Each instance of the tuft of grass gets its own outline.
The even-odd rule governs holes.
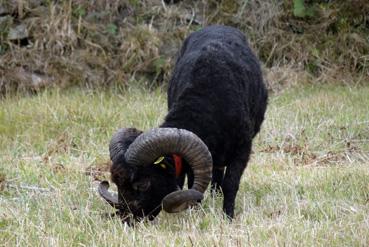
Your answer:
[[[201,206],[176,214],[161,213],[154,222],[142,222],[133,227],[122,224],[119,219],[106,216],[113,210],[100,199],[96,191],[97,179],[109,179],[108,143],[113,132],[120,127],[134,126],[145,130],[159,125],[166,113],[166,98],[161,87],[151,91],[132,86],[119,91],[112,89],[105,91],[83,91],[77,88],[65,90],[49,90],[36,95],[8,97],[0,100],[0,173],[6,176],[3,188],[0,192],[0,238],[4,246],[26,245],[69,246],[85,245],[92,246],[224,246],[366,246],[369,241],[369,116],[369,87],[337,87],[325,85],[292,88],[271,96],[265,122],[260,133],[254,141],[254,152],[241,182],[236,202],[235,219],[230,223],[222,213],[222,197],[205,194],[205,199]]]

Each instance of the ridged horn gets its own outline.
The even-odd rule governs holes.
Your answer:
[[[129,146],[142,132],[134,128],[122,128],[117,131],[113,136],[111,140],[109,145],[110,159],[112,160],[113,164],[124,158],[124,156]],[[109,186],[109,182],[103,181],[99,184],[98,191],[100,195],[104,200],[108,202],[111,206],[118,209],[121,208],[118,198],[117,194],[111,194],[108,190]]]
[[[155,128],[140,135],[129,147],[125,154],[125,159],[128,163],[139,166],[152,164],[158,157],[168,154],[177,154],[186,160],[193,170],[194,176],[194,181],[193,186],[191,189],[192,193],[183,191],[176,191],[166,196],[163,200],[163,207],[166,212],[178,212],[183,210],[188,207],[182,205],[184,204],[189,205],[199,200],[199,194],[192,191],[200,192],[201,196],[205,191],[211,179],[212,173],[212,157],[207,147],[202,140],[193,133],[184,129],[170,128]]]
[[[143,132],[133,128],[121,128],[115,133],[111,139],[109,147],[110,157],[110,158],[114,164],[116,162],[120,159],[125,157],[124,156],[127,150],[130,145],[135,139],[138,136]]]
[[[203,199],[203,193],[193,189],[191,189],[182,191],[181,190],[173,192],[169,194],[165,197],[164,198],[162,202],[164,210],[169,213],[175,213],[180,212],[195,204]]]

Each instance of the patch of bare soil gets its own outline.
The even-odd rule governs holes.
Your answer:
[[[85,173],[87,176],[91,176],[94,180],[101,181],[107,179],[110,175],[110,170],[112,163],[110,160],[108,161],[103,161],[97,162],[93,164],[86,168]]]
[[[351,162],[354,160],[358,160],[362,161],[364,153],[357,147],[351,144],[347,144],[345,149],[337,151],[329,151],[323,153],[311,150],[308,145],[290,144],[285,144],[283,145],[269,145],[265,148],[259,151],[265,153],[282,153],[287,154],[293,157],[294,164],[299,166],[304,165],[330,165],[341,164],[347,162]]]
[[[0,192],[4,190],[5,189],[6,177],[4,173],[0,172]]]
[[[44,155],[43,154],[43,159],[44,163],[48,163],[52,158],[53,156],[57,154],[68,153],[72,150],[70,149],[76,148],[76,144],[73,142],[73,138],[66,132],[61,133],[56,139],[52,141],[48,144],[47,149]]]

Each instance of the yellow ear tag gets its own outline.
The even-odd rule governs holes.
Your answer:
[[[165,164],[161,163],[162,164],[158,164],[164,169],[166,169],[166,168]]]
[[[154,164],[158,164],[164,160],[164,156],[162,156],[158,158],[154,163]]]

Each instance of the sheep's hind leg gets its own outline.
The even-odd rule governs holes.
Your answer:
[[[233,218],[234,214],[235,199],[238,191],[241,178],[243,172],[246,167],[248,162],[251,149],[251,142],[243,150],[243,152],[234,159],[227,167],[222,185],[222,190],[224,197],[223,206],[223,210],[227,216],[231,219]]]

